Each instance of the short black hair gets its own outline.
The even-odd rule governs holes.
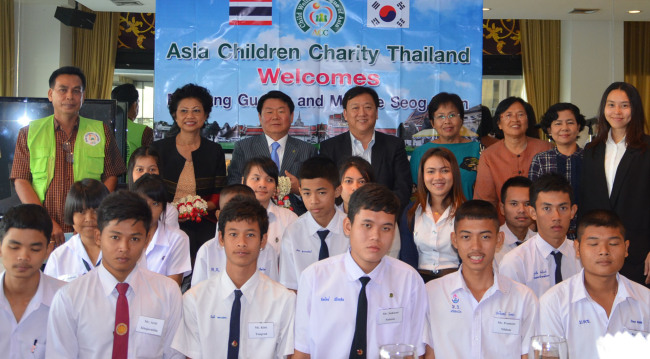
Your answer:
[[[226,186],[221,189],[220,194],[220,198],[234,194],[245,196],[255,199],[255,195],[254,190],[247,186],[243,184],[232,184]]]
[[[150,146],[143,146],[138,148],[131,154],[128,165],[127,174],[127,185],[128,189],[133,190],[134,181],[133,180],[133,171],[136,163],[139,158],[146,157],[154,157],[160,173],[161,169],[160,155],[157,150]]]
[[[625,239],[625,228],[619,216],[614,211],[608,210],[592,210],[583,215],[577,225],[577,240],[580,241],[587,227],[602,227],[618,229],[623,237]]]
[[[579,127],[579,131],[583,130],[586,124],[585,116],[580,113],[580,109],[575,105],[571,103],[556,103],[548,108],[542,117],[540,123],[540,127],[549,138],[552,138],[550,134],[549,130],[553,122],[558,119],[558,112],[568,110],[573,113],[577,123]]]
[[[313,179],[322,178],[330,182],[335,189],[341,184],[338,175],[338,170],[336,164],[330,158],[317,156],[305,160],[302,164],[299,171],[298,177],[301,181],[304,179]]]
[[[56,79],[61,75],[75,75],[79,77],[82,83],[82,91],[86,90],[86,78],[83,72],[80,68],[72,66],[64,66],[54,71],[51,75],[49,79],[49,87],[53,89],[56,83]]]
[[[500,196],[501,194],[501,203],[505,204],[505,200],[507,192],[509,188],[514,187],[525,188],[530,189],[532,182],[529,178],[521,176],[515,176],[508,179],[502,186]]]
[[[80,181],[74,182],[69,191],[66,198],[64,208],[64,222],[68,225],[73,225],[73,219],[74,213],[82,213],[87,209],[97,209],[100,205],[103,199],[110,193],[106,186],[100,181],[93,179],[87,178]]]
[[[159,175],[149,174],[151,173],[144,173],[134,184],[133,192],[144,195],[154,201],[161,203],[162,207],[162,220],[165,221],[164,219],[166,211],[168,199],[168,193],[162,179]],[[152,218],[152,221],[157,221],[157,218]]]
[[[200,102],[206,115],[206,119],[209,118],[213,105],[213,98],[208,89],[204,87],[191,83],[183,86],[177,89],[172,94],[168,106],[170,114],[175,122],[176,112],[179,104],[181,100],[189,98],[195,98]]]
[[[138,222],[142,222],[147,232],[151,225],[152,215],[149,207],[145,199],[139,194],[125,190],[119,190],[108,195],[102,202],[97,211],[97,226],[100,232],[113,220],[117,220],[118,223],[127,220],[132,220]]]
[[[546,173],[533,182],[529,191],[529,202],[531,207],[536,208],[536,201],[539,193],[544,192],[559,192],[569,194],[571,204],[574,204],[574,194],[571,185],[565,177],[556,173]]]
[[[460,97],[456,94],[444,92],[440,92],[431,99],[429,104],[427,108],[428,118],[432,123],[434,119],[434,114],[441,105],[451,104],[456,108],[462,122],[464,119],[464,106],[462,101]]]
[[[128,102],[128,109],[133,105],[133,103],[137,102],[139,98],[139,94],[136,88],[133,84],[123,84],[114,88],[111,93],[111,98],[118,101],[123,102]]]
[[[498,233],[500,225],[498,214],[496,208],[491,203],[484,200],[470,200],[461,204],[456,210],[454,220],[454,230],[456,231],[459,222],[464,219],[475,220],[482,220],[484,219],[493,221]]]
[[[273,90],[265,94],[260,97],[258,101],[257,108],[257,112],[261,115],[263,107],[265,101],[269,99],[277,99],[287,104],[291,113],[293,113],[295,108],[294,102],[292,101],[291,97],[281,91]]]
[[[40,205],[34,204],[20,204],[9,209],[0,222],[0,242],[1,244],[10,228],[23,229],[30,229],[38,231],[42,233],[46,239],[46,244],[50,240],[53,226],[52,221],[46,209]]]
[[[269,176],[273,178],[277,187],[279,174],[277,165],[268,157],[254,157],[247,161],[243,171],[244,182],[254,167],[258,167]]]
[[[383,212],[394,215],[396,220],[399,213],[400,207],[400,202],[396,195],[389,189],[383,185],[375,183],[369,183],[359,188],[351,195],[348,207],[348,218],[353,224],[355,216],[364,209],[376,212]]]
[[[348,90],[344,95],[342,101],[342,106],[346,110],[348,101],[357,96],[364,94],[369,94],[372,98],[377,108],[379,108],[380,103],[379,102],[379,98],[377,92],[373,89],[369,87],[360,86],[356,86]]]
[[[218,227],[221,234],[223,237],[227,222],[241,221],[243,220],[248,221],[257,222],[260,230],[260,237],[267,233],[269,223],[267,211],[255,198],[251,198],[240,195],[238,195],[226,204],[219,214]]]
[[[498,104],[493,117],[494,125],[494,130],[497,138],[503,138],[504,136],[503,131],[499,128],[500,118],[503,113],[507,111],[509,107],[516,103],[519,103],[523,106],[527,116],[527,127],[526,136],[535,138],[539,138],[539,132],[536,123],[536,116],[532,106],[521,98],[512,96],[514,97],[509,97],[503,100]]]

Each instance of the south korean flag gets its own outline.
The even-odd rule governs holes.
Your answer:
[[[410,0],[367,0],[367,27],[376,28],[409,28],[409,22]]]

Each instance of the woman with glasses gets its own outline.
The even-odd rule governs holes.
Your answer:
[[[550,143],[538,139],[538,131],[535,126],[535,116],[532,106],[519,97],[509,97],[498,104],[494,117],[499,132],[503,132],[503,139],[483,151],[479,163],[474,198],[489,201],[496,206],[501,201],[500,190],[505,181],[514,176],[522,176],[527,177],[533,157],[540,152],[549,150],[553,147]],[[500,213],[500,221],[504,222],[503,214]]]
[[[416,179],[416,186],[418,181],[418,170],[421,158],[428,149],[442,147],[449,149],[454,155],[459,165],[463,192],[466,198],[472,198],[474,191],[474,184],[476,180],[478,163],[480,151],[480,143],[461,136],[460,132],[463,125],[464,117],[464,108],[463,103],[458,95],[445,92],[441,92],[432,98],[427,108],[428,118],[438,135],[435,139],[415,149],[411,155],[410,164],[413,179]]]

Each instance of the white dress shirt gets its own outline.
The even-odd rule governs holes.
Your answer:
[[[630,331],[633,335],[640,330],[646,336],[650,330],[650,289],[634,282],[617,273],[618,290],[608,319],[605,310],[590,297],[585,287],[584,280],[584,270],[580,272],[547,291],[540,299],[540,333],[555,335],[566,338],[569,351],[569,358],[598,358],[596,342],[598,338],[608,333],[613,334],[622,331]]]
[[[284,233],[281,246],[280,263],[280,283],[290,289],[297,289],[300,275],[305,268],[318,261],[321,242],[317,232],[324,229],[315,221],[310,212],[306,212],[287,228]],[[349,247],[349,238],[343,233],[343,221],[346,215],[336,209],[334,216],[325,229],[330,231],[325,239],[330,257],[346,252]]]
[[[148,269],[154,272],[167,276],[178,274],[189,275],[192,269],[191,267],[189,238],[182,230],[168,227],[159,221],[158,227],[144,253],[146,257],[146,264]]]
[[[179,213],[176,207],[171,203],[167,203],[166,208],[164,220],[165,224],[168,228],[174,228],[179,229],[179,225],[178,220]]]
[[[436,223],[428,200],[426,208],[423,214],[421,206],[418,206],[415,215],[413,238],[418,251],[418,268],[434,271],[452,268],[457,268],[460,262],[457,252],[453,247],[451,241],[451,234],[454,230],[454,219],[450,214],[451,207],[447,207]]]
[[[47,358],[69,358],[100,359],[110,358],[112,353],[116,306],[118,294],[116,287],[118,281],[106,269],[103,263],[94,270],[67,285],[59,290],[52,301],[47,330]],[[182,297],[178,286],[173,280],[137,265],[124,282],[130,284],[126,294],[129,308],[128,359],[159,358],[185,358],[182,354],[171,348],[171,341],[181,320]],[[141,332],[144,319],[157,324],[157,331]]]
[[[542,295],[555,284],[555,272],[556,266],[554,257],[551,253],[558,250],[562,253],[561,266],[562,279],[567,279],[580,271],[582,267],[581,263],[576,257],[575,249],[571,240],[566,239],[560,247],[556,249],[541,238],[539,234],[537,234],[505,255],[500,263],[499,270],[500,274],[508,277],[513,280],[526,285],[531,288],[538,298]]]
[[[69,282],[87,273],[91,269],[97,266],[101,261],[102,258],[101,251],[95,264],[90,259],[82,242],[79,234],[75,234],[67,241],[62,245],[58,247],[52,252],[47,261],[44,271],[45,274],[63,281]]]
[[[52,300],[57,290],[67,283],[40,273],[40,278],[36,292],[27,306],[21,318],[20,322],[16,322],[15,316],[7,299],[4,292],[4,285],[5,271],[0,276],[0,348],[3,353],[2,357],[8,359],[31,358],[45,358],[47,326],[48,316]]]
[[[425,332],[425,343],[432,347],[437,358],[514,358],[520,359],[523,354],[528,354],[530,337],[536,334],[538,322],[538,300],[532,291],[525,286],[495,272],[493,285],[484,293],[480,301],[477,301],[462,278],[462,266],[458,271],[426,283],[429,310]]]
[[[220,273],[225,273],[225,269],[227,260],[225,249],[219,242],[217,237],[209,240],[201,246],[197,252],[191,283],[194,286],[207,279]],[[258,270],[277,282],[278,276],[278,263],[276,253],[268,245],[260,251],[257,261]]]
[[[360,141],[349,131],[349,134],[351,138],[352,150],[352,156],[357,156],[362,158],[366,160],[367,162],[372,164],[372,148],[375,142],[375,133],[374,131],[372,137],[366,149],[363,148],[363,143]]]
[[[605,154],[605,172],[608,189],[608,194],[611,196],[613,186],[617,170],[622,158],[625,153],[627,146],[625,137],[617,143],[612,139],[611,129],[610,129],[606,143]]]
[[[418,273],[407,264],[391,257],[384,256],[378,266],[370,274],[365,274],[348,252],[315,263],[307,268],[301,275],[296,307],[295,340],[295,348],[304,353],[310,354],[312,359],[327,358],[348,358],[354,336],[358,299],[361,287],[360,277],[367,276],[371,278],[366,287],[366,293],[368,302],[367,329],[367,358],[379,358],[379,346],[387,344],[404,343],[416,345],[417,355],[424,355],[424,345],[422,341],[424,325],[428,305],[423,281]]]
[[[239,358],[271,359],[280,358],[294,353],[294,330],[295,294],[263,274],[256,272],[242,287],[239,348]],[[225,271],[219,273],[186,292],[183,298],[183,320],[173,340],[172,347],[193,359],[206,358],[225,358],[228,351],[228,342],[231,311],[235,296],[234,291],[236,287]]]
[[[267,144],[269,151],[269,153],[272,153],[272,145],[274,142],[278,142],[280,145],[277,150],[278,155],[280,164],[280,169],[282,164],[284,152],[288,138],[288,134],[283,137],[277,141],[274,140],[272,138],[265,134],[265,139],[266,137]],[[279,173],[279,176],[284,176],[284,173]],[[298,174],[294,174],[292,175],[296,175]]]
[[[269,220],[269,224],[267,234],[267,245],[270,245],[275,252],[277,257],[279,258],[281,247],[281,241],[285,230],[289,225],[297,220],[298,216],[290,210],[276,205],[270,201],[267,207],[267,212]]]
[[[503,246],[495,254],[494,258],[498,266],[501,261],[505,255],[505,254],[518,247],[518,243],[523,244],[511,231],[507,224],[502,224],[499,231],[504,232],[504,239]],[[537,234],[528,228],[524,241],[525,241]]]

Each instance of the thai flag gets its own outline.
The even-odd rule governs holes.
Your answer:
[[[229,25],[272,25],[272,0],[229,0]]]

